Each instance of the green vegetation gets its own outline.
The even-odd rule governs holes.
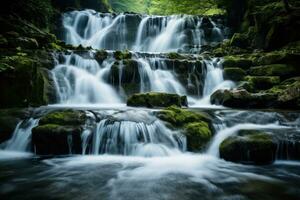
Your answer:
[[[41,125],[48,124],[67,125],[75,125],[84,124],[84,123],[86,119],[85,113],[81,111],[67,110],[63,111],[56,111],[46,115],[41,118],[39,124]]]
[[[175,106],[172,106],[158,112],[156,116],[162,120],[169,123],[172,127],[181,128],[187,139],[187,150],[196,152],[203,150],[211,138],[213,133],[211,126],[211,118],[207,114],[199,112],[195,112],[184,109],[179,108]]]
[[[129,97],[127,101],[127,105],[129,106],[142,107],[150,107],[148,108],[157,107],[166,107],[174,105],[179,107],[183,106],[187,106],[187,97],[185,96],[180,96],[176,94],[172,94],[155,92],[151,92],[147,93],[141,93],[135,94]]]
[[[266,133],[260,131],[252,130],[240,130],[237,136],[232,136],[223,141],[220,146],[220,156],[226,160],[237,162],[240,162],[254,164],[267,164],[272,163],[275,159],[276,150],[277,146],[275,142],[273,141],[272,136]]]
[[[202,1],[196,0],[109,0],[109,4],[114,12],[126,12],[145,13],[155,15],[168,15],[179,14],[202,15],[206,15],[210,16],[215,15],[225,15],[225,10],[219,8],[216,3],[216,0],[200,0]]]

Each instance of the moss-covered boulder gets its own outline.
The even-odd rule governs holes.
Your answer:
[[[250,44],[248,43],[250,42],[249,39],[246,34],[236,33],[235,33],[231,39],[230,44],[232,46],[241,47],[239,48],[244,48],[244,49],[249,47]]]
[[[86,119],[86,116],[84,112],[83,111],[65,110],[63,111],[58,111],[52,112],[42,117],[39,122],[39,125],[51,124],[66,125],[77,125],[84,124]]]
[[[281,85],[282,89],[283,87],[284,89],[280,91],[280,88],[278,92],[279,93],[278,98],[278,104],[280,108],[281,108],[300,109],[300,77],[298,77],[298,79],[294,80],[294,82],[290,80],[288,80],[282,84]]]
[[[255,91],[264,90],[272,88],[274,86],[279,84],[280,82],[280,77],[278,76],[246,76],[244,79],[244,80],[249,82],[253,87]]]
[[[186,136],[187,142],[187,150],[189,151],[198,152],[204,149],[213,135],[213,129],[211,123],[212,120],[209,115],[201,112],[195,112],[188,110],[179,108],[175,106],[172,106],[158,112],[157,115],[158,118],[168,123],[172,127],[182,129],[182,133]]]
[[[243,69],[239,68],[225,68],[223,74],[224,72],[224,77],[226,80],[239,81],[243,80],[246,75],[246,73]]]
[[[75,154],[80,154],[82,151],[81,143],[82,145],[81,136],[83,130],[82,126],[83,126],[86,120],[86,116],[83,111],[67,110],[63,111],[57,111],[51,112],[42,117],[39,122],[39,125],[32,130],[32,144],[33,148],[37,154],[42,155],[63,155],[72,153]]]
[[[259,131],[243,130],[238,132],[238,136],[232,136],[228,138],[222,142],[219,149],[220,153],[220,157],[226,160],[234,162],[239,162],[249,164],[269,164],[275,161],[277,144],[276,143],[269,134]]]
[[[201,122],[197,122],[189,123],[185,126],[185,133],[187,140],[187,150],[190,151],[196,151],[203,150],[204,148],[208,143],[212,137],[212,131],[211,131],[207,122],[199,121]]]
[[[187,97],[185,96],[180,96],[176,94],[172,94],[155,92],[150,92],[148,93],[143,93],[135,94],[129,97],[127,101],[127,105],[129,106],[138,107],[147,107],[151,108],[156,107],[166,107],[174,105],[179,107],[184,106],[188,106],[187,101]]]
[[[291,65],[283,64],[274,64],[270,65],[267,65],[252,67],[249,69],[249,74],[253,76],[278,76],[282,79],[284,79],[299,75],[300,73],[300,69],[298,70],[295,66]]]
[[[55,102],[56,98],[55,86],[54,81],[50,72],[47,68],[52,62],[43,60],[49,58],[49,53],[41,53],[43,54],[36,53],[34,57],[25,53],[17,53],[16,55],[10,56],[5,56],[0,59],[0,88],[2,95],[0,99],[0,107],[16,107],[37,106]],[[37,59],[35,56],[41,56]]]
[[[211,95],[210,99],[211,103],[228,107],[237,108],[264,108],[268,107],[268,108],[277,106],[277,96],[276,94],[268,93],[250,93],[247,91],[243,89],[239,90],[218,90]]]
[[[245,58],[241,56],[226,56],[225,58],[224,56],[223,67],[226,68],[231,68],[236,67],[244,69],[247,69],[253,65],[253,61],[249,58]]]

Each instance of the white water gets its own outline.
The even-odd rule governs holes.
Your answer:
[[[136,51],[149,52],[169,52],[173,51],[198,52],[201,50],[201,45],[209,43],[209,41],[213,40],[213,42],[220,42],[224,39],[223,30],[220,29],[217,24],[210,19],[208,21],[213,28],[205,27],[212,30],[210,36],[205,36],[202,25],[203,18],[185,15],[181,16],[177,15],[171,16],[143,16],[126,14],[120,14],[116,16],[109,14],[98,13],[92,10],[85,10],[83,11],[75,11],[64,14],[63,20],[63,24],[65,31],[65,41],[70,44],[75,45],[92,46],[93,48],[100,49],[121,50],[128,49]]]
[[[38,125],[38,119],[36,119],[30,118],[29,120],[25,120],[18,123],[14,131],[11,139],[7,141],[5,148],[5,150],[10,151],[17,151],[24,152],[28,150],[31,140],[31,133],[32,129]]]
[[[186,149],[186,144],[185,137],[176,131],[172,131],[165,126],[161,121],[147,111],[128,110],[126,111],[118,112],[111,115],[97,123],[95,130],[91,131],[85,130],[83,136],[83,154],[87,153],[96,155],[101,154],[112,154],[148,157],[161,156],[167,156],[179,154]],[[91,142],[90,152],[85,151]]]
[[[207,151],[207,154],[214,156],[219,157],[219,147],[222,142],[227,138],[235,134],[240,130],[254,130],[273,129],[285,129],[289,128],[285,126],[281,126],[275,123],[271,124],[267,124],[263,125],[259,124],[243,123],[245,124],[237,124],[231,127],[225,128],[220,130],[215,136],[212,140],[210,145]]]
[[[56,87],[58,102],[65,105],[83,105],[85,104],[116,105],[124,104],[125,100],[128,95],[124,91],[122,81],[123,67],[122,63],[118,63],[119,73],[119,85],[116,87],[109,82],[109,78],[113,75],[111,69],[116,61],[111,55],[100,64],[93,58],[93,52],[87,58],[74,53],[67,55],[63,55],[63,61],[57,61],[57,64],[52,72],[56,85]],[[140,88],[139,92],[148,92],[153,91],[158,92],[177,93],[175,94],[185,95],[186,91],[182,84],[178,81],[174,72],[167,69],[167,66],[163,59],[157,58],[146,58],[139,57],[133,58],[138,64],[138,74],[134,75],[140,77],[140,83]]]
[[[108,73],[110,69],[113,64],[113,60],[108,59],[104,61],[101,66],[95,59],[84,58],[76,54],[72,54],[70,55],[64,55],[64,62],[57,64],[53,70],[54,78],[56,80],[57,86],[56,90],[58,95],[58,102],[65,104],[69,104],[98,103],[114,104],[121,103],[121,99],[113,88],[113,87],[104,81],[104,77]]]
[[[231,81],[227,80],[224,80],[223,74],[222,59],[216,58],[215,58],[210,61],[211,60],[206,60],[204,61],[206,66],[206,75],[204,85],[203,93],[203,97],[199,100],[191,100],[194,102],[193,107],[211,107],[210,98],[210,97],[213,93],[219,89],[228,89],[233,88],[235,87],[235,83]]]

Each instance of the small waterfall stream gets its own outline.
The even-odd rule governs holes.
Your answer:
[[[122,50],[126,49],[143,52],[175,52],[179,51],[183,52],[196,53],[200,51],[202,45],[221,42],[228,31],[222,24],[218,24],[211,19],[194,16],[185,15],[163,16],[151,16],[132,14],[121,14],[117,15],[105,13],[98,13],[92,10],[86,10],[82,11],[73,11],[64,14],[63,24],[65,31],[65,41],[70,44],[76,45],[91,46],[97,49]]]

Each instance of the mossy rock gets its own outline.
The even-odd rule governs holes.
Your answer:
[[[95,58],[98,62],[102,63],[108,56],[108,52],[104,50],[98,50],[95,54]]]
[[[249,69],[249,74],[253,76],[279,76],[283,79],[289,78],[300,74],[300,70],[297,70],[294,66],[285,64],[273,64],[271,65],[266,65],[262,66],[252,67]]]
[[[273,93],[250,93],[243,89],[239,89],[241,90],[218,90],[211,95],[210,100],[212,104],[222,105],[227,107],[236,108],[271,108],[276,107],[278,102],[277,99],[278,95]]]
[[[175,106],[171,106],[158,112],[157,115],[161,120],[168,122],[174,126],[175,127],[181,127],[189,123],[204,121],[204,122],[211,123],[211,118],[207,114],[200,112],[195,112],[180,108]]]
[[[179,107],[183,106],[187,106],[187,97],[185,96],[180,96],[176,94],[172,94],[155,92],[152,92],[148,93],[143,93],[135,94],[129,97],[127,101],[127,105],[129,106],[140,107],[150,107],[148,108],[157,107],[166,107],[174,105]]]
[[[244,58],[239,56],[226,56],[225,58],[224,56],[223,67],[226,68],[233,68],[237,67],[238,68],[247,69],[253,65],[253,61],[252,60],[248,58]]]
[[[239,47],[244,49],[249,47],[250,43],[249,45],[249,39],[247,35],[246,34],[236,33],[235,33],[232,38],[230,42],[230,45],[233,46]]]
[[[285,89],[280,92],[279,93],[278,100],[279,104],[278,102],[280,108],[281,108],[300,109],[300,79],[297,81],[296,81],[293,83],[286,82],[283,84]]]
[[[64,125],[80,125],[84,124],[86,120],[86,116],[84,112],[83,111],[69,110],[65,110],[63,111],[55,111],[48,114],[42,117],[39,122],[39,125],[51,124]]]
[[[82,154],[82,146],[81,148],[82,143],[81,138],[82,128],[78,125],[73,126],[53,124],[47,124],[43,125],[40,125],[32,129],[32,145],[34,150],[36,154],[41,155],[57,155],[78,154]]]
[[[269,52],[261,56],[258,60],[259,65],[264,65],[277,64],[281,64],[298,65],[296,64],[300,62],[300,53],[298,53],[293,50],[292,51],[286,50],[288,51],[283,50],[281,51],[275,51]]]
[[[274,86],[279,84],[280,82],[280,77],[278,76],[246,76],[244,79],[244,80],[249,82],[253,87],[255,91],[264,90],[266,90],[272,88]]]
[[[2,97],[0,100],[0,107],[17,107],[38,106],[47,104],[53,102],[55,94],[54,82],[50,80],[51,76],[49,70],[43,67],[47,67],[53,63],[49,60],[47,60],[49,54],[37,51],[32,55],[27,55],[27,53],[18,53],[15,55],[2,57],[0,61],[1,65],[0,82],[0,89],[2,93]]]
[[[228,161],[245,163],[248,164],[269,164],[274,162],[276,155],[276,151],[277,145],[270,135],[261,131],[245,130],[241,130],[237,136],[232,136],[228,138],[222,142],[219,149],[220,151],[220,157]]]
[[[187,151],[198,152],[204,149],[208,143],[211,138],[213,134],[212,120],[210,116],[205,113],[201,112],[196,112],[180,108],[175,106],[172,106],[157,112],[157,117],[162,120],[168,123],[172,127],[178,129],[182,129],[182,133],[186,136],[187,142]]]
[[[187,140],[187,150],[190,151],[194,152],[198,151],[203,150],[208,143],[212,137],[213,134],[212,133],[207,122],[199,121],[201,122],[197,122],[189,123],[184,127],[185,129],[185,133]]]
[[[167,54],[167,58],[172,59],[180,59],[178,60],[183,59],[187,58],[182,55],[178,53],[174,52],[171,52]]]
[[[133,58],[132,57],[131,51],[130,53],[128,50],[124,50],[126,51],[121,52],[123,51],[115,51],[114,54],[114,58],[118,60],[129,59]]]
[[[239,68],[225,68],[224,71],[224,77],[226,80],[239,81],[243,80],[246,75],[246,73],[243,69]]]

